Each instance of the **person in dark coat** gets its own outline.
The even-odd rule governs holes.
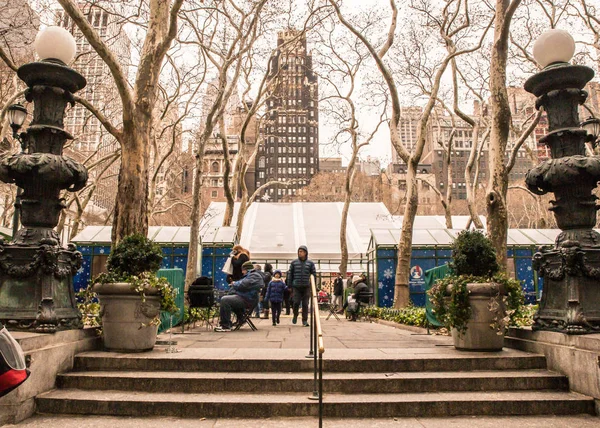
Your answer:
[[[298,258],[291,262],[287,275],[286,282],[288,286],[293,288],[293,316],[292,323],[296,325],[298,316],[300,304],[302,303],[302,318],[303,326],[308,327],[308,308],[311,295],[310,276],[316,274],[316,269],[314,264],[308,257],[308,250],[306,246],[300,246],[298,250]]]
[[[220,326],[214,329],[215,332],[230,332],[232,327],[231,316],[231,312],[235,312],[238,320],[242,317],[245,311],[256,306],[258,302],[259,291],[264,285],[263,276],[255,270],[252,263],[249,261],[242,265],[242,270],[243,276],[241,280],[232,283],[229,294],[221,298],[220,305]]]
[[[261,314],[263,310],[264,288],[264,283],[263,285],[259,291],[259,300],[254,313],[254,317],[257,318],[261,318]],[[254,266],[254,270],[259,273],[262,277],[263,279],[263,283],[265,280],[265,274],[262,270],[262,266],[259,264],[255,264]]]
[[[370,294],[370,290],[363,280],[362,276],[354,276],[353,279],[354,292],[352,295],[353,299],[356,304],[355,309],[350,311],[351,321],[356,321],[358,317],[358,309],[361,303],[363,305],[368,305],[370,297],[368,294]],[[349,307],[348,302],[345,307]]]
[[[282,275],[280,270],[275,270],[274,275],[267,288],[266,296],[265,297],[265,301],[268,301],[271,307],[272,315],[273,327],[280,323],[280,316],[282,307],[282,303],[284,298],[284,294],[287,287],[281,276]]]
[[[292,291],[291,287],[287,286],[284,292],[283,303],[283,305],[286,310],[286,315],[290,315],[291,311]]]
[[[267,288],[271,281],[273,277],[273,268],[271,264],[265,262],[263,273],[265,285],[261,291],[262,301],[262,317],[260,318],[266,319],[270,318],[269,317],[270,303],[268,299],[266,299]]]
[[[240,281],[243,275],[242,270],[242,265],[250,260],[250,255],[249,251],[245,249],[240,245],[235,245],[232,250],[232,260],[233,272],[231,276],[232,281]]]
[[[343,283],[342,274],[338,273],[336,278],[334,282],[333,293],[334,298],[332,302],[336,310],[340,310],[343,304],[344,285]]]

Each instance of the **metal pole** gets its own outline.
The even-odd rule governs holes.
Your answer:
[[[310,329],[310,347],[309,354],[305,357],[308,358],[313,358],[315,351],[313,337],[317,334],[313,332],[314,324],[315,326],[314,319],[313,305],[312,290],[312,285],[311,287],[311,296],[309,304],[310,318],[311,322]]]
[[[323,358],[321,353],[319,351],[319,388],[318,392],[319,396],[319,428],[322,428],[323,418]]]

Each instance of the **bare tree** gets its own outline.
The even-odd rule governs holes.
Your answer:
[[[244,59],[261,33],[262,15],[266,0],[261,0],[255,3],[243,5],[233,0],[215,0],[207,4],[202,14],[188,15],[184,18],[196,36],[195,43],[199,48],[208,63],[216,70],[217,76],[211,103],[205,107],[206,117],[200,128],[195,153],[196,160],[191,213],[191,232],[186,275],[186,284],[190,284],[196,277],[197,252],[201,217],[203,161],[206,144],[213,135],[214,130],[218,128],[220,138],[225,141],[223,148],[226,157],[229,153],[223,118],[229,99],[236,88],[241,72]],[[233,216],[232,195],[231,188],[227,186],[229,212],[226,213],[226,217]],[[226,159],[227,178],[231,167],[228,157]],[[231,218],[228,222],[224,221],[224,225],[230,224]]]
[[[380,49],[376,49],[373,43],[368,40],[365,34],[344,18],[339,5],[333,0],[329,3],[334,7],[339,20],[366,46],[388,87],[388,94],[392,107],[392,115],[389,123],[391,144],[408,168],[407,187],[407,202],[404,213],[401,235],[398,247],[398,263],[396,268],[395,291],[395,307],[406,307],[410,302],[408,285],[412,247],[413,226],[418,204],[417,168],[423,153],[428,122],[439,92],[441,79],[448,65],[453,58],[479,49],[491,23],[482,31],[478,42],[446,55],[432,67],[431,79],[427,83],[427,101],[417,128],[417,141],[412,152],[404,145],[399,131],[400,113],[400,102],[395,77],[384,60],[386,54],[394,42],[398,11],[394,0],[390,0],[391,12],[391,22],[386,40]],[[422,16],[423,22],[414,21],[409,27],[412,40],[402,46],[401,53],[405,54],[401,61],[408,61],[406,71],[419,79],[424,65],[411,62],[415,57],[426,59],[427,53],[423,41],[435,28],[435,33],[443,43],[460,39],[464,43],[464,37],[471,28],[469,4],[459,0],[447,2],[441,10],[437,10],[425,1],[411,4],[411,11],[414,17]]]
[[[112,240],[115,245],[124,237],[133,233],[147,234],[148,222],[148,192],[149,152],[151,145],[151,131],[154,123],[153,118],[162,63],[178,31],[177,22],[183,0],[164,1],[152,0],[148,1],[146,33],[135,78],[132,86],[128,83],[127,75],[113,52],[90,23],[75,0],[57,0],[71,18],[97,53],[108,66],[117,87],[122,103],[122,128],[111,127],[107,128],[120,144],[122,149],[122,154],[112,232]]]
[[[340,272],[344,277],[347,273],[348,257],[347,230],[347,222],[354,184],[357,173],[357,163],[360,150],[364,147],[369,145],[383,122],[383,113],[378,123],[370,132],[365,132],[361,127],[357,111],[360,107],[361,94],[357,90],[359,73],[363,70],[363,63],[369,56],[362,46],[351,39],[347,40],[347,35],[336,31],[334,24],[329,32],[322,37],[321,44],[324,48],[320,53],[320,77],[326,84],[331,93],[320,101],[331,113],[336,131],[333,140],[338,146],[349,145],[351,149],[351,154],[346,170],[343,189],[344,203],[341,215],[340,232],[340,245],[341,255]]]

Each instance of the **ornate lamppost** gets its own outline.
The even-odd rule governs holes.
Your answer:
[[[62,127],[66,105],[73,104],[73,94],[87,85],[85,79],[78,73],[65,65],[75,56],[75,42],[71,34],[61,27],[48,27],[37,35],[34,46],[41,61],[26,64],[19,68],[17,76],[29,86],[24,97],[34,104],[33,118],[27,130],[19,135],[25,151],[4,159],[0,164],[0,180],[7,183],[14,183],[23,191],[14,207],[20,211],[22,227],[14,236],[10,244],[0,240],[0,322],[13,329],[47,332],[80,327],[81,323],[74,296],[72,277],[81,266],[81,255],[72,244],[62,247],[57,233],[54,229],[65,205],[60,193],[65,189],[73,192],[82,189],[87,181],[87,171],[84,166],[62,155],[65,142],[73,137]]]
[[[21,153],[24,153],[26,149],[25,143],[18,133],[27,118],[27,109],[19,103],[8,106],[7,115],[12,131],[12,137],[20,143]],[[15,208],[13,216],[13,229],[12,234],[13,238],[17,234],[19,225],[19,210]],[[17,192],[15,200],[15,206],[19,206],[22,189],[17,187]]]
[[[534,256],[534,266],[545,282],[538,312],[535,316],[533,329],[556,331],[572,334],[586,334],[600,331],[600,234],[592,229],[596,225],[597,197],[592,193],[600,179],[600,156],[586,156],[585,143],[588,138],[587,130],[580,128],[578,107],[586,101],[587,93],[582,89],[594,75],[593,70],[585,66],[568,64],[575,51],[574,39],[564,30],[550,30],[538,38],[534,47],[534,58],[544,69],[527,80],[524,87],[529,92],[537,96],[536,108],[543,108],[547,115],[550,132],[539,141],[550,147],[552,157],[529,171],[526,178],[526,184],[531,191],[539,195],[551,192],[556,196],[549,209],[553,212],[561,231],[553,248],[541,248]]]

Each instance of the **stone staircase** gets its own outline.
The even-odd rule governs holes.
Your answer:
[[[88,352],[76,356],[74,371],[58,376],[56,389],[36,397],[38,413],[128,416],[164,416],[190,418],[252,418],[318,416],[318,401],[308,399],[313,389],[312,360],[307,359],[298,351],[271,349],[245,357],[224,354],[222,349],[187,350],[179,354],[167,354],[163,351],[140,355]],[[547,370],[544,356],[513,351],[498,353],[457,353],[422,355],[392,355],[388,358],[369,358],[367,352],[338,351],[329,354],[324,363],[324,417],[364,418],[391,417],[426,417],[513,415],[562,415],[595,414],[594,399],[568,391],[568,378]]]

